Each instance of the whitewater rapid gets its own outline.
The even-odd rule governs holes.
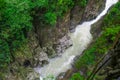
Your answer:
[[[39,67],[35,68],[35,72],[36,70],[39,74],[40,72],[40,80],[41,80],[46,77],[48,76],[52,76],[56,77],[57,76],[62,72],[64,72],[71,68],[71,63],[72,63],[74,58],[76,57],[74,56],[80,55],[87,47],[91,41],[92,40],[92,36],[90,32],[91,26],[91,25],[95,23],[103,17],[107,12],[111,6],[118,2],[118,0],[106,0],[106,2],[105,9],[98,15],[96,19],[89,21],[85,22],[81,24],[76,27],[76,31],[73,33],[69,33],[69,35],[71,38],[73,42],[73,46],[67,49],[62,55],[62,56],[54,58],[49,60],[49,64],[48,64],[43,67]]]

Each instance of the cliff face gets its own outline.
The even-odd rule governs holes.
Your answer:
[[[70,38],[67,34],[70,32],[74,32],[75,30],[76,25],[77,25],[83,22],[83,21],[87,21],[92,19],[96,17],[103,9],[105,4],[105,0],[89,0],[85,8],[81,7],[77,4],[70,10],[65,14],[63,18],[58,18],[56,25],[52,26],[43,26],[39,24],[39,19],[36,17],[35,17],[33,22],[34,26],[33,30],[29,32],[28,33],[28,41],[29,39],[28,45],[27,45],[29,49],[26,49],[25,46],[23,50],[22,48],[22,52],[19,53],[25,52],[26,56],[23,57],[23,55],[18,57],[17,61],[11,67],[10,75],[6,77],[9,78],[12,76],[11,80],[21,80],[17,78],[17,74],[19,73],[19,68],[21,68],[22,74],[23,72],[24,77],[29,76],[32,74],[33,74],[38,77],[36,73],[33,73],[35,72],[31,70],[31,67],[42,66],[48,63],[48,58],[51,58],[62,54],[68,47],[72,46],[72,42]],[[14,68],[14,65],[18,65],[16,66]],[[28,71],[23,71],[25,69]],[[19,64],[21,67],[18,67]],[[27,58],[28,56],[29,54],[29,58]],[[29,67],[30,69],[27,68]],[[16,56],[18,56],[17,54]],[[34,78],[33,76],[32,78]]]
[[[81,7],[77,4],[70,10],[67,12],[63,18],[58,18],[56,25],[54,27],[48,26],[43,27],[42,25],[39,25],[39,21],[36,17],[34,20],[33,25],[34,23],[34,27],[33,31],[28,34],[29,35],[30,45],[32,47],[31,49],[33,53],[39,54],[40,51],[36,51],[35,49],[41,48],[48,56],[49,57],[55,57],[55,56],[60,54],[64,52],[68,47],[72,46],[72,41],[71,41],[69,36],[67,35],[69,31],[70,32],[74,32],[75,30],[76,25],[77,25],[83,22],[83,21],[87,21],[92,19],[96,17],[103,9],[105,4],[105,0],[104,1],[102,0],[89,0],[86,7]],[[33,47],[33,44],[37,44],[35,45]]]

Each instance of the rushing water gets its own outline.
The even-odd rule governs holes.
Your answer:
[[[49,64],[43,67],[39,68],[35,68],[36,71],[40,73],[41,76],[40,77],[41,80],[46,77],[52,75],[56,77],[58,75],[62,72],[64,72],[71,68],[71,64],[75,56],[79,55],[81,54],[83,50],[85,50],[88,45],[91,41],[92,40],[92,36],[90,32],[91,25],[95,23],[99,20],[100,20],[101,17],[105,15],[110,7],[114,4],[118,2],[118,0],[106,0],[106,2],[105,9],[98,15],[96,19],[86,22],[82,23],[84,24],[79,25],[76,27],[76,31],[73,33],[71,33],[69,34],[73,42],[73,46],[67,49],[62,55],[62,56],[54,58],[49,60]]]

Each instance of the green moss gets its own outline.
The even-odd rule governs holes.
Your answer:
[[[86,50],[84,54],[80,57],[79,58],[75,63],[75,67],[78,69],[79,69],[84,66],[89,65],[94,63],[95,55],[94,56],[95,48],[93,47],[88,50]]]
[[[71,76],[73,77],[69,80],[84,80],[85,78],[83,76],[82,77],[80,73],[75,73]]]
[[[16,58],[20,57],[19,58],[27,59],[31,59],[33,56],[29,47],[28,43],[26,42],[24,42],[20,48],[19,48],[15,51],[14,52],[15,59]]]

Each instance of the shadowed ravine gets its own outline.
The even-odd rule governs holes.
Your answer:
[[[52,76],[51,75],[55,77],[59,75],[62,72],[64,72],[71,68],[71,63],[72,63],[74,58],[76,57],[74,56],[80,55],[87,47],[91,41],[92,40],[92,36],[90,32],[91,26],[91,25],[95,23],[103,17],[101,16],[104,16],[107,12],[111,6],[118,2],[118,0],[107,0],[106,3],[105,9],[98,15],[96,19],[86,22],[85,22],[81,24],[76,27],[76,31],[73,33],[69,33],[69,35],[71,38],[73,42],[73,46],[69,48],[59,57],[54,58],[49,60],[49,64],[48,64],[43,67],[39,67],[35,68],[35,71],[40,73],[40,78],[42,78],[39,80],[43,80],[41,79],[46,77],[48,76]]]

